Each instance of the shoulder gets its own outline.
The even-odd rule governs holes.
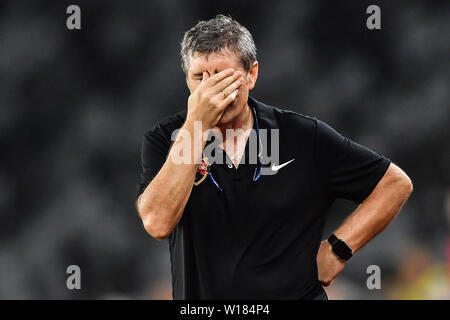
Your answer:
[[[315,117],[310,115],[306,115],[301,113],[290,110],[289,108],[277,106],[272,106],[255,100],[257,109],[259,113],[259,118],[265,123],[268,128],[276,128],[281,129],[284,131],[306,131],[314,133],[318,125],[319,120]]]
[[[274,112],[279,121],[287,125],[295,125],[307,128],[315,128],[317,125],[317,121],[318,121],[316,117],[307,115],[300,113],[287,109],[278,108],[274,108]]]
[[[148,138],[153,137],[158,137],[170,141],[173,132],[178,129],[182,127],[186,119],[187,111],[180,111],[180,112],[164,118],[159,121],[155,124],[148,130],[145,132],[144,136]]]

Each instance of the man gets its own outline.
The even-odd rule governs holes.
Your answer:
[[[142,172],[138,192],[137,208],[147,232],[157,239],[169,238],[172,269],[172,286],[174,299],[327,299],[322,287],[329,285],[342,270],[347,260],[390,223],[412,191],[412,184],[407,175],[387,158],[346,138],[318,119],[266,105],[249,96],[249,91],[254,88],[258,75],[255,44],[249,31],[231,18],[219,15],[208,21],[202,21],[185,33],[181,47],[182,65],[190,92],[187,111],[161,121],[145,134],[142,150]],[[262,165],[261,158],[255,164],[241,159],[251,159],[250,130],[278,130],[279,162]],[[328,240],[320,242],[326,214],[335,198],[349,199],[361,204]],[[225,163],[209,163],[204,157],[205,148],[210,144],[203,136],[211,132],[224,138],[217,145],[224,150]],[[201,124],[200,134],[196,134],[196,122]],[[232,128],[234,133],[231,137],[225,133]],[[179,161],[180,154],[190,161]],[[261,175],[262,170],[274,173]]]

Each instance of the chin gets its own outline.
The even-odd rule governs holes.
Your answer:
[[[237,112],[236,114],[236,108],[234,105],[230,104],[222,115],[218,123],[218,125],[224,125],[231,122],[235,119],[238,114]]]
[[[227,115],[222,115],[222,116],[217,124],[217,126],[221,126],[225,125],[230,122],[231,122],[232,118],[231,118]]]
[[[239,115],[243,108],[243,106],[239,107],[240,106],[236,105],[237,100],[235,100],[235,101],[228,106],[227,106],[218,123],[218,126],[223,125],[225,125],[231,122]]]

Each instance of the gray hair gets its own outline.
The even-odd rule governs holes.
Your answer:
[[[196,53],[208,55],[212,53],[219,53],[226,51],[237,55],[245,71],[248,72],[251,68],[256,60],[256,47],[251,34],[246,28],[236,21],[229,17],[219,14],[214,18],[207,21],[200,21],[193,27],[185,33],[181,45],[181,66],[186,75],[188,71],[188,57]]]

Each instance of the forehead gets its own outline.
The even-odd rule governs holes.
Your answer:
[[[211,74],[228,68],[243,69],[236,54],[224,52],[219,54],[214,52],[208,55],[198,53],[194,53],[193,55],[189,56],[189,65],[188,73],[202,73],[203,71],[207,71]]]

